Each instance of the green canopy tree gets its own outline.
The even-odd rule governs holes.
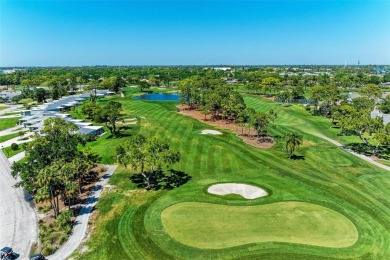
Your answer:
[[[271,123],[273,121],[277,118],[277,114],[272,110],[271,109],[268,113],[260,112],[258,112],[254,114],[253,123],[254,127],[258,134],[259,137],[262,134],[266,134],[267,130]]]
[[[117,121],[121,119],[122,117],[121,113],[122,109],[122,104],[119,102],[113,101],[109,101],[107,105],[105,105],[101,111],[102,113],[101,118],[102,120],[110,130],[112,134],[116,134],[117,133],[117,129],[116,127]]]
[[[389,114],[390,112],[390,95],[388,95],[379,106],[380,110],[384,113]]]
[[[360,89],[359,93],[363,96],[368,98],[371,99],[377,99],[381,97],[382,96],[382,92],[378,85],[374,84],[368,84],[366,85]]]
[[[285,143],[286,141],[285,147],[289,155],[290,160],[291,159],[293,154],[297,147],[299,147],[303,142],[303,136],[300,134],[296,132],[290,132],[286,134],[285,139]]]
[[[139,169],[147,184],[147,188],[152,186],[151,179],[153,175],[165,168],[167,168],[180,161],[180,152],[171,149],[169,144],[156,138],[147,138],[142,135],[137,135],[127,142],[118,146],[116,149],[117,161],[126,167],[130,164],[135,171]],[[146,168],[151,171],[146,172]]]
[[[21,177],[17,185],[24,188],[31,194],[32,194],[37,202],[49,201],[53,210],[53,214],[56,218],[59,213],[59,196],[65,199],[71,195],[73,191],[70,190],[70,186],[74,186],[71,182],[79,182],[82,175],[93,165],[94,161],[90,161],[91,156],[87,157],[79,150],[79,146],[84,144],[83,138],[76,133],[78,128],[73,123],[69,123],[59,118],[50,118],[44,121],[43,135],[26,145],[26,156],[24,160],[20,162],[15,162],[12,167],[12,175]]]

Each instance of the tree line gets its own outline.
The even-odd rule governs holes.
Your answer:
[[[26,145],[26,156],[22,161],[14,163],[12,167],[12,175],[21,177],[17,185],[22,187],[33,196],[36,202],[49,202],[55,218],[60,214],[59,202],[60,198],[70,206],[74,200],[82,191],[83,181],[87,176],[90,169],[94,167],[98,159],[97,156],[88,149],[82,151],[78,148],[86,143],[81,136],[77,134],[78,127],[72,123],[65,122],[62,118],[50,118],[45,120],[42,135],[30,143]]]

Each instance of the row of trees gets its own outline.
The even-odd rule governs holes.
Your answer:
[[[359,97],[354,99],[350,103],[344,102],[339,106],[333,107],[334,111],[332,118],[334,122],[340,129],[340,134],[353,134],[358,136],[365,145],[369,147],[375,155],[379,155],[381,146],[386,146],[390,145],[390,124],[384,125],[382,117],[371,118],[371,112],[375,106],[374,100],[367,97]]]
[[[225,119],[236,120],[239,113],[243,111],[246,107],[243,98],[239,93],[235,92],[231,86],[225,84],[222,80],[206,78],[199,76],[193,76],[179,82],[180,100],[182,104],[187,104],[190,109],[200,109],[206,116],[211,113],[211,119],[215,120],[219,118]]]
[[[189,109],[197,109],[205,115],[205,120],[207,120],[207,115],[211,113],[211,120],[218,120],[220,119],[230,121],[236,123],[242,127],[242,135],[243,133],[244,127],[248,128],[249,134],[252,127],[257,132],[257,136],[266,135],[267,129],[270,125],[277,117],[276,113],[272,109],[268,113],[258,112],[251,108],[247,108],[243,98],[241,94],[233,90],[231,86],[225,84],[221,80],[209,79],[198,76],[194,76],[179,82],[180,97],[182,104],[187,104]]]
[[[83,180],[88,172],[94,165],[98,158],[90,150],[80,151],[79,146],[86,144],[80,135],[76,134],[78,127],[59,118],[48,118],[44,123],[43,135],[26,145],[26,155],[25,159],[19,162],[15,162],[12,167],[12,172],[13,176],[20,176],[19,186],[23,187],[26,191],[33,195],[35,200],[39,202],[49,201],[55,218],[60,214],[59,201],[60,198],[70,204],[81,191]]]

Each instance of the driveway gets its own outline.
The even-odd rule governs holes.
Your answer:
[[[20,255],[19,259],[28,259],[32,245],[38,241],[38,234],[36,217],[34,209],[30,204],[31,198],[20,188],[14,188],[16,181],[11,175],[10,163],[1,150],[0,151],[0,247],[9,246],[13,248],[16,253]],[[23,158],[19,154],[19,158],[14,158],[16,159]]]
[[[114,165],[113,166],[109,166],[107,171],[100,180],[96,183],[94,188],[88,198],[86,204],[82,208],[80,212],[75,221],[75,225],[73,229],[72,233],[67,242],[52,255],[46,258],[50,260],[61,260],[65,259],[71,255],[79,246],[86,235],[88,224],[89,218],[100,196],[103,189],[104,185],[106,185],[109,179],[118,166]]]

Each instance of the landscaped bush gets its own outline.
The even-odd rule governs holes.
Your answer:
[[[50,255],[54,253],[55,252],[55,248],[49,244],[49,245],[43,247],[41,252],[43,253],[41,254],[48,256],[46,255]]]
[[[15,151],[19,149],[19,148],[18,144],[14,143],[12,143],[11,146],[11,150]]]
[[[39,221],[39,237],[42,245],[41,252],[45,255],[50,255],[54,253],[58,248],[68,240],[68,237],[71,232],[73,227],[73,223],[72,219],[73,213],[68,210],[63,210],[58,216],[56,220],[48,225],[43,222],[44,221]]]

